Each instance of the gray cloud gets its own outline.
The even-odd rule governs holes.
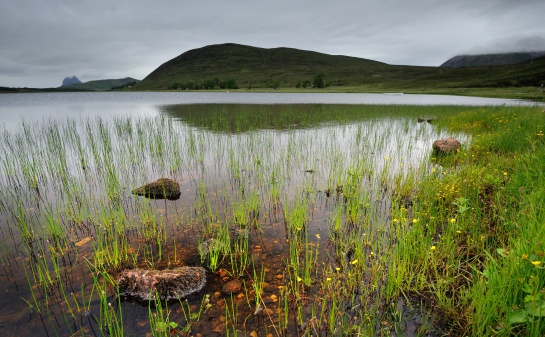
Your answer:
[[[393,64],[425,65],[436,66],[458,53],[494,52],[517,48],[527,48],[529,44],[540,45],[539,38],[543,39],[542,14],[545,10],[545,3],[541,0],[456,0],[400,0],[366,1],[348,0],[337,2],[318,0],[285,1],[195,1],[165,0],[159,1],[131,0],[108,1],[24,0],[0,3],[0,86],[20,86],[43,87],[59,86],[65,76],[77,75],[82,81],[130,76],[142,79],[162,63],[188,50],[210,44],[232,42],[269,48],[282,46],[366,58]]]

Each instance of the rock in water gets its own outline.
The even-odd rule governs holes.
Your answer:
[[[155,181],[144,185],[132,191],[133,195],[134,194],[145,196],[149,198],[158,199],[166,199],[175,200],[179,198],[181,194],[180,187],[179,183],[174,180],[167,178],[161,178]]]
[[[444,155],[452,153],[454,153],[461,147],[461,143],[457,140],[454,138],[450,137],[448,138],[434,141],[432,146],[434,155]]]
[[[237,293],[241,290],[242,286],[241,280],[235,279],[228,282],[222,287],[222,291],[223,293],[228,295],[233,293]]]
[[[183,266],[170,270],[150,270],[140,269],[124,270],[120,275],[118,279],[118,283],[120,295],[138,298],[144,301],[160,299],[161,300],[179,299],[201,290],[204,286],[206,282],[206,272],[204,268]]]

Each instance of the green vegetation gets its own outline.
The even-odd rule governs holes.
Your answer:
[[[165,107],[164,117],[73,120],[23,124],[17,129],[0,131],[0,204],[2,245],[0,260],[10,283],[16,283],[26,308],[36,314],[28,325],[28,315],[13,323],[21,331],[41,320],[44,335],[131,335],[178,336],[219,333],[273,336],[420,335],[506,335],[539,336],[545,334],[545,211],[545,121],[541,107],[478,107],[279,105],[272,106],[194,105]],[[169,269],[184,265],[201,265],[207,269],[208,285],[200,292],[179,301],[163,302],[155,300],[141,307],[120,297],[115,277],[125,268]],[[166,175],[181,183],[182,197],[178,200],[157,200],[131,195],[133,188]],[[464,144],[457,154],[436,158],[431,154],[431,141],[452,136]],[[242,289],[230,293],[221,289],[227,280],[241,280]],[[416,122],[418,117],[433,118],[433,124]],[[15,277],[21,269],[24,273],[22,280]]]
[[[286,48],[267,49],[233,44],[222,44],[209,46],[189,51],[163,64],[150,74],[136,86],[133,90],[165,90],[175,83],[201,83],[204,79],[217,78],[231,78],[242,88],[261,89],[280,89],[295,90],[312,86],[316,88],[328,87],[328,90],[353,92],[377,92],[398,91],[409,92],[420,91],[433,93],[437,91],[456,92],[466,88],[479,88],[486,91],[490,88],[511,88],[534,87],[533,97],[540,97],[536,89],[545,78],[545,57],[513,65],[470,67],[454,69],[442,67],[429,67],[390,65],[375,61],[352,57],[322,54],[315,52]]]
[[[208,79],[200,82],[194,83],[196,82],[191,81],[184,83],[175,83],[168,86],[168,90],[202,90],[225,89],[239,89],[239,88],[235,80],[231,79],[224,80],[220,80],[216,78],[216,79],[212,80]]]
[[[545,146],[543,113],[536,109],[471,109],[441,120],[440,125],[455,131],[473,135],[472,144],[450,158],[431,158],[444,168],[441,172],[434,172],[425,178],[414,197],[415,201],[410,221],[405,210],[400,209],[396,217],[401,225],[397,230],[398,244],[393,258],[395,262],[390,271],[390,278],[399,280],[391,283],[393,293],[407,293],[415,292],[430,297],[445,317],[463,334],[479,336],[508,335],[540,336],[545,332],[544,309],[545,274],[542,267],[544,251],[543,247],[545,214],[542,209],[545,193]]]

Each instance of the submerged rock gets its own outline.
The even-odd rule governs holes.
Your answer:
[[[434,155],[444,155],[452,153],[454,153],[461,147],[461,143],[457,140],[454,138],[450,137],[448,138],[434,141],[432,146]]]
[[[227,247],[228,247],[224,242],[211,238],[201,243],[199,247],[201,255],[202,257],[206,256],[212,252],[217,252],[222,250]]]
[[[150,270],[140,269],[124,270],[120,275],[118,279],[118,283],[120,295],[137,298],[145,301],[158,299],[163,300],[177,299],[182,298],[199,291],[203,288],[206,282],[206,272],[204,268],[183,266],[170,270]]]
[[[228,295],[233,293],[237,293],[241,290],[242,286],[242,282],[240,280],[236,279],[235,279],[228,282],[223,285],[222,290],[223,293]]]
[[[180,187],[179,183],[174,180],[167,178],[160,178],[153,182],[144,185],[132,191],[133,194],[144,196],[155,199],[167,199],[174,200],[179,198],[181,194]]]
[[[427,123],[431,123],[435,120],[433,118],[423,117],[419,117],[418,119],[418,123],[427,122]]]

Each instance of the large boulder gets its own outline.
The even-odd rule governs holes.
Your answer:
[[[158,299],[163,300],[177,299],[182,298],[199,291],[203,288],[206,282],[206,272],[204,268],[183,266],[170,270],[152,270],[138,269],[124,270],[120,275],[117,281],[118,283],[120,295],[135,298],[145,301]]]
[[[133,194],[145,196],[149,198],[158,199],[166,199],[175,200],[179,198],[181,194],[179,182],[168,178],[160,178],[153,182],[144,185],[132,191]]]
[[[432,146],[434,155],[444,155],[452,153],[454,153],[461,147],[461,143],[457,140],[454,138],[450,137],[448,138],[434,141]]]

